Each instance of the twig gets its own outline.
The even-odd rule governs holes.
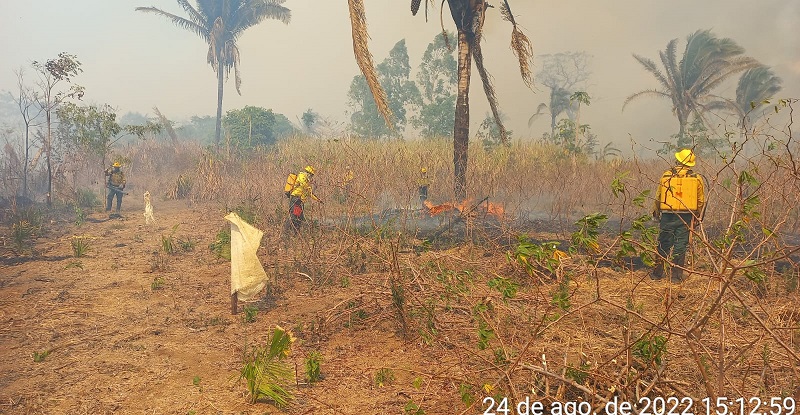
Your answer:
[[[524,364],[519,366],[540,374],[557,380],[584,392],[594,398],[604,403],[610,402],[605,398],[597,394],[592,390],[583,385],[579,384],[572,380],[559,375],[548,371],[544,369],[533,365]]]

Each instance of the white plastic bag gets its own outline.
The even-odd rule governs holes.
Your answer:
[[[231,294],[238,293],[238,300],[250,301],[266,286],[267,275],[257,256],[257,251],[264,233],[241,219],[234,211],[224,217],[231,225]]]

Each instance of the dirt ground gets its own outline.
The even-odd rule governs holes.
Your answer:
[[[140,213],[123,209],[123,219],[108,219],[105,214],[93,213],[79,229],[70,223],[50,223],[49,239],[38,239],[36,258],[3,258],[0,276],[0,414],[104,414],[108,413],[171,414],[256,414],[281,412],[268,403],[249,404],[244,381],[237,381],[244,351],[249,345],[263,344],[271,327],[278,325],[294,330],[301,339],[294,347],[293,361],[302,380],[304,351],[318,349],[325,358],[321,368],[325,379],[312,387],[298,386],[294,404],[285,411],[299,414],[398,413],[409,398],[402,387],[412,388],[408,373],[396,369],[397,381],[378,390],[372,374],[381,367],[410,368],[432,365],[414,346],[398,338],[393,327],[386,327],[379,318],[349,330],[327,330],[323,342],[302,341],[303,331],[322,319],[324,314],[365,288],[355,280],[348,287],[322,288],[297,272],[276,277],[273,292],[254,305],[260,309],[253,322],[243,322],[243,313],[230,314],[230,262],[216,258],[208,247],[224,223],[224,211],[218,206],[189,206],[183,201],[160,202],[156,208],[157,225],[146,225]],[[195,250],[161,257],[161,235],[168,235],[177,224],[174,236],[195,241]],[[90,238],[90,247],[86,256],[74,258],[70,241],[74,234]],[[34,362],[34,354],[49,352],[41,362]],[[275,260],[261,257],[267,265]]]
[[[358,269],[358,254],[340,251],[336,258],[317,257],[309,259],[286,253],[276,236],[266,232],[259,256],[270,277],[270,289],[253,306],[259,310],[253,322],[245,322],[242,302],[237,315],[231,315],[230,262],[218,258],[208,247],[225,226],[226,209],[218,204],[188,204],[184,201],[163,201],[155,204],[156,225],[146,225],[141,213],[134,205],[124,209],[122,219],[110,219],[103,213],[92,213],[80,228],[69,218],[47,224],[48,232],[36,241],[36,256],[21,257],[5,252],[0,260],[0,414],[415,414],[483,413],[481,390],[472,392],[480,399],[469,411],[459,397],[459,376],[478,384],[484,369],[470,369],[469,358],[491,368],[494,364],[473,349],[458,348],[479,341],[474,329],[469,336],[451,328],[470,320],[470,304],[452,303],[445,297],[447,315],[431,316],[439,330],[440,350],[425,346],[419,335],[404,339],[393,305],[388,270],[373,265],[365,272],[338,272],[330,263],[341,262]],[[596,307],[593,288],[574,295],[575,313],[547,324],[563,324],[562,329],[546,331],[528,353],[533,356],[558,356],[580,339],[580,351],[609,372],[626,373],[617,363],[624,307]],[[255,345],[264,345],[275,324],[291,330],[297,338],[291,356],[300,384],[293,388],[295,398],[291,406],[282,410],[267,402],[250,403],[246,386],[239,378],[244,353]],[[618,276],[608,269],[596,281],[610,286],[603,296],[623,304],[628,292],[641,292],[638,313],[657,319],[669,286],[652,284],[642,271]],[[669,373],[680,387],[693,392],[700,387],[689,357],[676,355]],[[322,354],[322,380],[310,387],[304,383],[304,357],[312,350]],[[554,305],[534,300],[535,286],[514,300],[516,310],[547,315]],[[474,252],[475,261],[504,275],[509,264],[503,253]],[[789,367],[774,369],[772,387],[792,393],[797,372]],[[709,288],[696,278],[686,285],[685,305],[703,301]],[[496,291],[487,290],[474,293],[476,303],[506,307]],[[439,270],[447,289],[457,289],[467,275]],[[70,242],[76,235],[90,241],[87,254],[76,259]],[[519,351],[532,333],[521,324],[518,331],[507,331]],[[169,235],[191,245],[164,255],[163,237]],[[378,386],[374,375],[382,368],[390,368],[395,378]],[[402,263],[419,253],[405,250],[397,262]],[[749,361],[758,361],[758,349],[747,352]],[[341,241],[317,240],[308,243],[335,245]],[[430,283],[416,281],[421,291],[432,289]],[[741,373],[753,379],[748,363]],[[514,315],[509,313],[506,324],[513,327]],[[749,321],[742,321],[743,329],[755,325]],[[426,409],[419,413],[409,402]],[[531,382],[530,391],[543,386]],[[458,353],[441,353],[454,348]]]

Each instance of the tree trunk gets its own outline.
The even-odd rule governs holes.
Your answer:
[[[25,133],[25,142],[23,172],[23,197],[27,199],[28,197],[28,186],[27,182],[28,174],[29,152],[30,147],[29,144],[29,134],[30,126],[26,118]]]
[[[223,96],[224,76],[222,62],[218,61],[217,66],[218,89],[217,110],[216,115],[215,138],[215,147],[219,148],[221,133],[221,124],[222,110]]]
[[[466,177],[468,156],[469,134],[469,91],[472,55],[467,33],[463,30],[458,30],[458,94],[455,109],[454,132],[454,192],[456,201],[463,201],[467,198]]]
[[[47,134],[47,137],[45,145],[45,151],[47,168],[48,178],[48,188],[46,196],[46,202],[48,207],[52,207],[52,175],[51,152],[52,146],[51,115],[51,111],[48,109],[46,112]]]

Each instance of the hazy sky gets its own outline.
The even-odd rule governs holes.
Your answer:
[[[731,37],[746,49],[748,55],[771,67],[784,81],[783,97],[800,98],[800,0],[573,0],[569,1],[509,0],[514,14],[533,44],[535,55],[581,50],[593,55],[590,84],[586,89],[592,98],[590,106],[582,110],[581,122],[590,124],[602,144],[611,141],[625,148],[631,137],[644,144],[652,137],[664,138],[678,131],[668,102],[645,98],[621,111],[623,100],[632,93],[659,85],[632,57],[633,52],[658,61],[658,54],[671,39],[678,38],[680,55],[686,36],[699,29],[710,29],[719,37]],[[136,6],[154,6],[183,16],[183,11],[174,0],[0,0],[0,57],[0,90],[16,90],[15,70],[33,60],[45,61],[64,51],[77,55],[85,71],[75,80],[86,88],[86,102],[111,104],[120,110],[152,114],[155,105],[169,118],[183,120],[192,115],[214,115],[216,108],[216,77],[206,61],[207,45],[197,35],[179,28],[163,17],[134,11]],[[346,0],[287,0],[284,5],[293,11],[289,25],[269,19],[240,37],[242,96],[236,94],[232,78],[226,85],[224,110],[253,105],[272,109],[295,121],[308,107],[335,120],[347,121],[347,90],[358,69],[354,61]],[[500,105],[516,137],[538,136],[550,128],[547,119],[541,119],[529,130],[526,122],[539,103],[548,101],[547,92],[539,86],[533,91],[526,88],[520,78],[516,61],[508,46],[511,26],[500,18],[498,9],[489,9],[486,20],[484,53],[488,70],[494,75]],[[412,66],[416,68],[427,45],[440,30],[438,4],[426,23],[422,13],[412,17],[408,0],[364,0],[375,62],[382,61],[396,42],[405,37]],[[475,70],[471,92],[472,133],[489,109]],[[718,91],[721,95],[735,96],[734,84]],[[453,30],[452,20],[445,14],[445,28]]]

